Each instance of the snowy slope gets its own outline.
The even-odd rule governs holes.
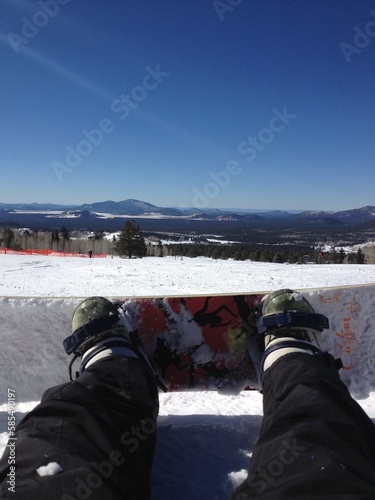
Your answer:
[[[223,261],[204,258],[174,258],[170,257],[137,259],[130,260],[117,258],[97,259],[84,259],[80,258],[6,255],[0,255],[0,296],[17,296],[82,297],[98,294],[109,296],[133,296],[224,293],[243,293],[272,290],[282,287],[305,288],[371,283],[375,282],[375,265],[321,265],[273,264],[247,261],[241,262],[230,260]]]
[[[7,416],[6,411],[7,388],[15,389],[18,406],[18,417],[31,409],[39,399],[43,390],[53,384],[65,382],[67,378],[67,358],[60,343],[69,331],[71,312],[81,297],[90,295],[119,296],[131,296],[214,293],[235,293],[272,290],[287,287],[299,289],[340,285],[375,283],[375,266],[327,265],[294,265],[223,261],[204,259],[147,258],[142,260],[61,258],[52,257],[0,255],[0,337],[3,348],[0,383],[0,453],[6,443]],[[236,395],[223,395],[212,392],[190,392],[161,394],[158,441],[152,479],[154,499],[225,499],[238,481],[244,478],[262,418],[262,399],[259,393],[247,391]],[[359,401],[369,415],[375,419],[375,395],[370,386],[361,388],[368,397]],[[48,321],[40,321],[41,313]]]

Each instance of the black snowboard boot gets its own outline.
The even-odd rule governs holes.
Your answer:
[[[300,352],[312,355],[323,356],[321,345],[321,332],[325,329],[329,328],[329,323],[327,318],[321,314],[317,314],[303,295],[296,291],[288,289],[282,289],[274,292],[264,298],[262,309],[262,315],[257,321],[258,332],[264,336],[264,344],[265,348],[262,359],[261,366],[262,373],[272,366],[274,362],[284,355],[295,352]]]
[[[138,334],[127,311],[104,297],[91,297],[82,301],[75,310],[72,317],[72,334],[64,340],[63,344],[67,354],[75,354],[69,366],[70,377],[72,381],[72,365],[77,358],[81,357],[80,371],[76,374],[78,376],[93,363],[110,356],[120,356],[136,358],[144,363],[154,378],[156,378],[153,368],[144,350]],[[157,380],[158,384],[162,384]]]

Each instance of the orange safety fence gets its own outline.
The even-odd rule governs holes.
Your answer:
[[[106,258],[106,253],[92,253],[91,257],[88,253],[70,252],[60,252],[52,250],[46,249],[33,249],[13,250],[8,248],[0,247],[0,254],[19,255],[41,255],[59,257],[67,257],[96,258]]]

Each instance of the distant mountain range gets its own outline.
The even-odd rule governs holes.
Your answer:
[[[361,208],[336,212],[312,211],[305,211],[298,213],[283,211],[253,211],[213,209],[204,210],[192,208],[159,207],[144,201],[132,199],[116,202],[112,200],[80,205],[65,205],[32,203],[28,204],[12,204],[0,203],[0,223],[8,217],[28,213],[43,215],[47,217],[70,218],[105,218],[106,216],[117,217],[133,216],[157,219],[158,218],[178,218],[231,221],[246,221],[255,223],[288,221],[292,223],[301,223],[309,225],[323,225],[327,226],[348,225],[354,225],[375,222],[375,206],[366,206]]]

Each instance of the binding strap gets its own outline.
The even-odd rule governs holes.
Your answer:
[[[263,334],[268,331],[281,327],[293,327],[310,329],[320,331],[329,328],[329,321],[327,317],[321,314],[300,312],[292,312],[284,311],[286,312],[268,315],[261,317],[256,320],[257,324],[258,333]]]
[[[79,346],[87,340],[96,336],[102,332],[106,330],[110,330],[119,320],[119,314],[112,314],[97,318],[83,325],[72,333],[73,334],[63,340],[63,344],[65,351],[68,355],[79,352]]]
[[[276,343],[267,348],[264,352],[262,358],[261,362],[262,372],[266,357],[273,352],[280,349],[291,348],[302,349],[308,354],[315,356],[321,360],[333,370],[338,372],[343,366],[341,358],[334,358],[331,354],[326,351],[324,352],[317,346],[306,341],[302,341],[297,339],[292,338],[287,340]],[[265,372],[263,372],[263,378],[264,379]],[[263,379],[261,384],[263,387]]]

